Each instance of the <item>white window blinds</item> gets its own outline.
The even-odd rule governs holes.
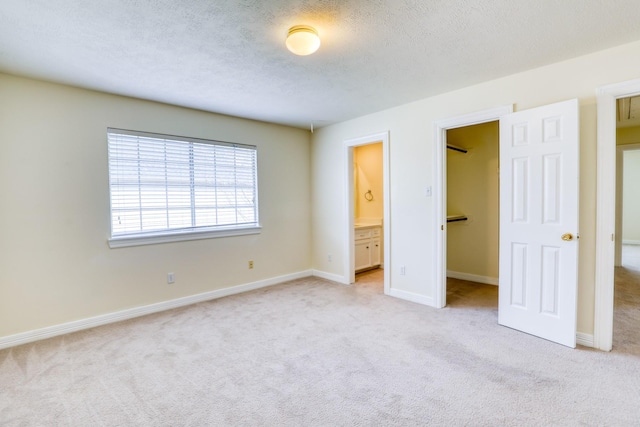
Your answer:
[[[109,179],[111,202],[111,239],[120,237],[185,233],[258,226],[257,181],[257,151],[255,146],[228,143],[108,128]]]

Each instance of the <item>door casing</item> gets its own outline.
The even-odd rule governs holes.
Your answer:
[[[434,122],[435,160],[434,192],[435,210],[433,228],[436,234],[434,253],[436,257],[434,273],[434,281],[436,285],[435,306],[442,309],[446,304],[446,275],[447,227],[446,216],[447,202],[446,198],[447,184],[446,156],[447,130],[479,124],[499,120],[502,115],[513,113],[513,105],[508,105],[472,113],[448,118]]]
[[[354,176],[353,155],[354,147],[382,142],[383,158],[383,236],[384,294],[389,295],[391,287],[390,279],[391,265],[390,253],[391,243],[390,185],[389,164],[389,131],[387,131],[362,137],[345,140],[343,145],[345,162],[344,167],[347,186],[345,193],[345,223],[347,228],[343,234],[346,238],[343,243],[344,263],[345,268],[344,275],[344,283],[350,284],[355,282],[355,261],[354,238]]]
[[[628,81],[599,87],[597,91],[597,162],[596,179],[597,183],[596,220],[595,299],[593,345],[597,349],[608,351],[612,350],[613,334],[614,272],[616,227],[616,99],[640,95],[640,79]]]

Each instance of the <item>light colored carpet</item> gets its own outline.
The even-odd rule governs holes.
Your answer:
[[[439,310],[382,295],[380,270],[359,275],[357,284],[348,287],[312,277],[272,287],[0,351],[0,426],[213,426],[242,425],[291,426],[412,426],[416,425],[527,426],[631,426],[640,424],[640,347],[621,342],[618,328],[615,352],[607,353],[584,348],[570,349],[497,325],[497,288],[460,281],[449,283],[449,307]]]
[[[614,350],[625,351],[636,355],[640,357],[640,245],[623,245],[622,256],[622,261],[623,267],[616,267],[615,271],[614,314]],[[637,402],[640,406],[640,397]]]

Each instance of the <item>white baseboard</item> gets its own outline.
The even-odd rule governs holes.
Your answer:
[[[315,270],[307,270],[299,272],[268,279],[221,289],[167,301],[133,308],[65,323],[8,336],[0,337],[0,350],[11,347],[112,323],[193,304],[233,295],[279,284],[288,281],[311,276],[318,277],[348,285],[342,276]],[[389,296],[433,307],[435,306],[433,298],[406,291],[391,288],[389,292]],[[576,337],[577,344],[588,347],[594,347],[593,335],[577,332]]]
[[[343,276],[338,275],[317,270],[313,270],[312,273],[313,276],[340,283],[343,284],[348,285],[350,284],[348,279],[347,279]]]
[[[498,286],[498,278],[477,275],[447,270],[447,277],[456,279],[469,281],[486,284]]]
[[[56,325],[8,336],[0,337],[0,349],[6,348],[57,336],[95,327],[180,307],[262,288],[301,278],[313,276],[311,269],[299,272],[245,284],[230,287],[166,301],[137,307]]]
[[[625,239],[621,242],[624,244],[631,245],[640,245],[640,240],[632,240]]]
[[[435,302],[433,298],[414,293],[407,291],[391,288],[389,292],[390,296],[420,304],[435,307]]]
[[[594,346],[594,340],[593,335],[579,332],[577,332],[576,335],[576,343],[583,346],[593,348]]]

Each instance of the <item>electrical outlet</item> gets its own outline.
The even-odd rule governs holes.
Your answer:
[[[400,266],[400,275],[404,276],[406,273],[405,266]]]
[[[175,274],[172,272],[167,274],[167,282],[168,284],[172,284],[175,283]]]
[[[330,262],[331,264],[332,260],[332,256],[330,253],[327,257],[328,262]]]
[[[253,269],[254,267],[254,262],[255,261],[252,260],[248,261],[248,267],[249,269]]]

